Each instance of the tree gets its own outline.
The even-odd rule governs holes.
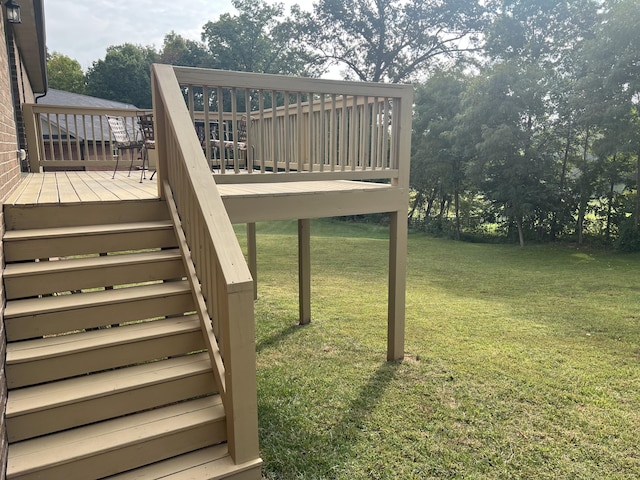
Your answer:
[[[618,139],[616,151],[625,154],[631,154],[636,157],[635,202],[633,210],[633,229],[639,236],[640,214],[640,42],[637,35],[640,30],[640,10],[635,0],[620,0],[607,2],[602,21],[599,26],[598,35],[590,44],[587,58],[591,67],[588,84],[594,96],[598,100],[594,116],[598,117],[599,124],[609,137],[614,136]]]
[[[153,47],[144,47],[126,43],[122,45],[108,47],[105,59],[94,62],[87,73],[87,90],[90,95],[132,104],[140,108],[151,108],[151,96],[150,69],[151,64],[157,61],[158,55]]]
[[[414,201],[414,210],[422,204],[426,204],[425,215],[428,219],[434,202],[439,196],[440,202],[440,210],[437,218],[440,224],[449,198],[453,197],[455,218],[455,237],[459,240],[461,235],[460,214],[460,197],[463,189],[465,177],[464,169],[466,161],[465,150],[460,143],[465,137],[456,135],[457,125],[462,106],[462,97],[466,87],[467,78],[455,71],[437,73],[416,89],[413,127],[411,173],[410,182],[416,194]]]
[[[310,63],[306,52],[299,46],[297,28],[291,19],[284,18],[284,6],[280,3],[269,5],[263,0],[233,0],[232,3],[239,13],[234,15],[228,13],[221,15],[216,22],[207,22],[203,28],[202,39],[206,44],[213,61],[214,68],[251,72],[296,75],[304,75],[308,73],[306,66]]]
[[[52,88],[74,93],[84,94],[86,90],[85,77],[80,64],[77,60],[71,58],[59,52],[55,51],[47,56],[47,74],[49,87]]]
[[[209,68],[213,65],[213,58],[207,50],[207,47],[202,43],[187,39],[172,31],[164,37],[164,41],[162,49],[159,55],[159,62],[172,65]]]
[[[448,0],[437,2],[426,0],[319,0],[314,6],[313,14],[298,12],[300,21],[305,27],[305,41],[313,51],[318,52],[319,58],[325,66],[337,65],[345,69],[343,73],[349,80],[399,82],[412,80],[422,76],[439,61],[459,58],[462,53],[473,51],[478,39],[476,35],[481,29],[484,11],[479,1],[466,1]]]

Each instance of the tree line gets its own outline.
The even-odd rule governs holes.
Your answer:
[[[235,10],[203,25],[201,41],[190,40],[170,31],[161,49],[129,44],[108,47],[105,58],[94,62],[85,74],[76,61],[54,51],[48,61],[50,87],[132,103],[140,107],[150,107],[149,64],[156,62],[221,69],[318,77],[330,69],[339,69],[344,79],[379,82],[410,82],[416,85],[412,144],[411,201],[409,220],[415,228],[458,239],[495,237],[520,242],[570,240],[579,244],[596,241],[629,250],[640,249],[640,34],[640,7],[635,0],[318,0],[309,11],[295,6],[287,13],[282,4],[268,4],[263,0],[233,0]]]

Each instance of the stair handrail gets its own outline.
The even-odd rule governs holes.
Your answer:
[[[225,408],[229,454],[237,464],[259,459],[258,439],[255,334],[253,303],[253,280],[217,187],[209,169],[185,104],[173,67],[165,65],[154,64],[151,69],[154,119],[155,123],[159,197],[168,200],[180,231],[184,233],[183,247],[192,268],[189,279],[195,287],[196,303],[212,360]]]

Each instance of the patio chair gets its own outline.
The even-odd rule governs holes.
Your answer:
[[[153,113],[141,113],[138,117],[138,123],[142,136],[143,144],[141,152],[142,156],[142,163],[141,184],[143,178],[146,178],[145,169],[145,162],[149,169],[148,149],[155,149],[155,138],[153,118]],[[157,172],[156,168],[150,178],[151,181]]]
[[[215,138],[212,141],[212,145],[218,148],[222,147],[228,151],[234,152],[234,147],[237,147],[239,159],[240,161],[244,155],[245,163],[245,167],[248,160],[247,152],[248,148],[247,140],[248,138],[247,132],[248,126],[247,116],[243,114],[237,124],[237,129],[234,133],[236,136],[237,141],[234,145],[233,136],[229,135],[225,123],[225,140],[221,142]],[[251,118],[251,122],[253,122],[254,118]],[[230,155],[225,157],[229,159]]]
[[[131,158],[128,177],[130,176],[134,161],[141,152],[144,145],[144,141],[137,137],[135,130],[132,133],[131,127],[128,129],[123,117],[119,117],[106,115],[107,121],[115,142],[115,146],[114,153],[116,157],[116,163],[113,174],[112,179],[114,178],[118,167],[121,151],[129,151]],[[137,152],[135,156],[133,152]],[[144,171],[144,163],[143,165],[143,173]]]

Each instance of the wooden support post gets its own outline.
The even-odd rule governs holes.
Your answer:
[[[256,223],[247,223],[246,227],[247,243],[248,262],[249,270],[253,279],[254,291],[254,300],[257,300],[258,296],[257,281],[258,277],[257,268],[257,255],[256,232]]]
[[[226,348],[224,359],[225,367],[226,391],[225,412],[227,416],[227,432],[229,453],[236,464],[259,459],[258,431],[255,335],[253,304],[251,287],[248,289],[227,295],[227,301],[223,308],[228,317],[228,327],[224,333]]]
[[[387,361],[403,360],[404,355],[405,307],[407,238],[407,228],[406,211],[391,212],[390,225],[389,258],[389,280],[388,303],[388,336]]]
[[[305,325],[310,323],[311,319],[311,290],[310,253],[310,219],[300,219],[298,222],[298,253],[299,287],[299,305],[300,325]]]

